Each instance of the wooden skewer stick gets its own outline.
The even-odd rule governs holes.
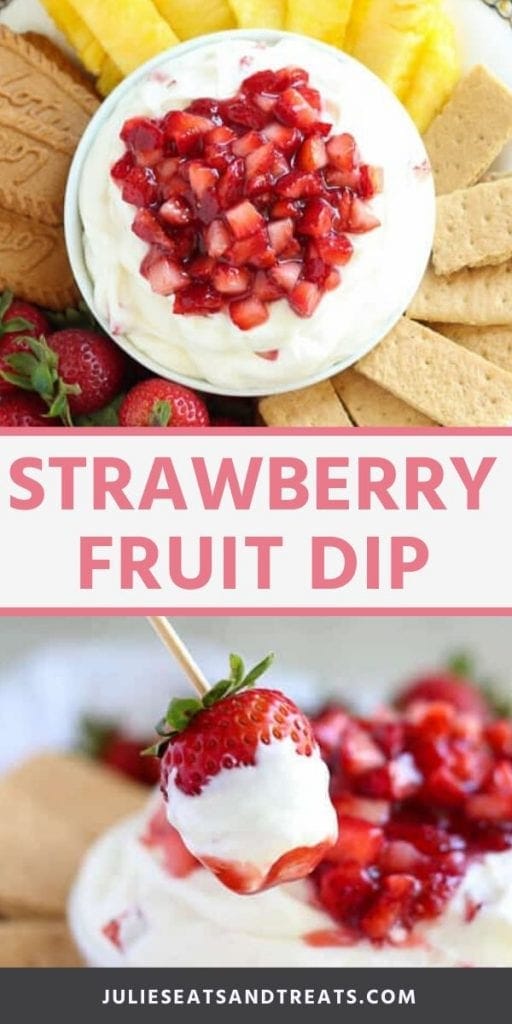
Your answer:
[[[210,687],[206,678],[172,625],[165,616],[148,616],[148,621],[155,631],[166,648],[174,657],[201,698],[209,691]]]

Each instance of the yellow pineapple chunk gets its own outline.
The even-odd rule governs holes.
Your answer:
[[[188,0],[154,0],[155,5],[162,17],[166,20],[178,37],[182,40],[209,33],[227,30],[237,27],[234,14],[226,0],[204,0],[192,2]]]
[[[433,17],[439,9],[439,0],[371,0],[364,17],[356,29],[352,26],[350,53],[373,71],[402,99],[409,88],[411,77],[432,24]]]
[[[77,13],[68,0],[42,0],[43,5],[54,22],[76,52],[87,70],[95,76],[100,73],[105,57],[105,52],[87,25]]]
[[[287,0],[228,0],[233,11],[238,27],[243,28],[253,27],[282,29],[285,25]]]
[[[124,0],[121,9],[118,0],[70,0],[72,7],[98,39],[108,56],[124,75],[129,73],[155,55],[175,45],[179,40],[165,20],[160,16],[151,0]]]
[[[423,48],[409,89],[404,100],[405,105],[421,133],[426,130],[433,119],[448,100],[461,74],[460,60],[454,26],[448,17],[441,11],[437,16],[432,29]]]
[[[113,62],[106,56],[104,62],[96,82],[97,89],[102,96],[107,96],[119,83],[123,77],[121,73]]]
[[[286,23],[286,29],[319,39],[334,46],[342,47],[344,42],[346,30],[352,7],[357,5],[357,0],[288,0]]]
[[[352,54],[353,47],[360,34],[361,29],[367,16],[368,11],[373,0],[353,0],[348,23],[346,30],[343,49]]]

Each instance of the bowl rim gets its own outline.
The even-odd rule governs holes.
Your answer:
[[[232,387],[214,384],[202,377],[193,377],[171,370],[141,350],[126,336],[113,334],[106,320],[95,307],[93,285],[85,260],[83,238],[83,227],[79,207],[79,191],[83,167],[97,133],[126,94],[130,92],[134,85],[163,63],[205,46],[241,38],[251,41],[276,42],[284,38],[303,40],[344,62],[355,63],[375,79],[405,116],[409,116],[404,106],[380,78],[349,54],[317,39],[297,33],[276,29],[239,28],[194,37],[159,53],[127,75],[103,101],[85,129],[72,159],[66,183],[64,202],[64,238],[69,261],[75,281],[84,301],[105,333],[130,357],[157,376],[176,382],[193,390],[226,397],[259,398],[287,393],[308,388],[334,377],[360,360],[377,345],[400,319],[413,297],[429,262],[435,226],[435,197],[433,177],[430,177],[431,230],[425,252],[418,250],[418,265],[421,269],[415,287],[408,296],[405,306],[395,307],[377,331],[359,348],[319,371],[285,385]],[[411,128],[415,131],[428,159],[422,138],[413,121],[409,117]]]

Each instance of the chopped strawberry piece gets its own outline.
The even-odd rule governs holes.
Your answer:
[[[217,189],[217,194],[220,207],[224,211],[242,199],[244,192],[245,167],[242,159],[238,158],[230,164],[220,180]]]
[[[293,87],[289,87],[280,94],[274,109],[277,119],[286,125],[298,128],[304,131],[313,131],[315,126],[318,122],[318,109],[310,103],[298,89]]]
[[[284,292],[291,292],[296,285],[301,273],[301,263],[291,261],[277,264],[268,271],[269,276],[277,287],[281,290],[281,294]]]
[[[469,818],[484,822],[499,822],[506,821],[510,822],[512,818],[512,795],[502,795],[498,793],[483,793],[473,795],[468,797],[465,806],[465,813]]]
[[[302,206],[300,202],[286,199],[280,199],[271,207],[271,215],[273,219],[282,219],[290,217],[293,219],[299,219],[302,214]]]
[[[277,93],[279,90],[279,81],[275,71],[265,70],[253,74],[247,77],[244,81],[243,86],[244,92],[251,94],[264,93]]]
[[[334,232],[329,232],[323,237],[317,237],[317,243],[319,252],[322,259],[329,264],[340,265],[344,265],[348,263],[353,253],[353,247],[351,242],[345,235]]]
[[[365,867],[369,866],[377,860],[384,841],[384,835],[382,829],[366,821],[348,816],[339,816],[339,833],[337,843],[326,853],[326,859],[330,862],[342,863],[350,861]]]
[[[328,159],[326,145],[322,136],[316,135],[310,135],[303,143],[298,153],[297,160],[297,165],[300,170],[311,172],[316,171],[326,166]]]
[[[379,859],[379,866],[384,873],[412,873],[420,871],[428,866],[429,862],[427,856],[419,851],[413,844],[406,841],[397,839],[386,843]]]
[[[163,126],[166,138],[174,142],[178,153],[182,155],[189,155],[197,149],[199,142],[203,142],[201,138],[215,127],[214,123],[210,118],[186,111],[172,111],[164,117]]]
[[[333,290],[339,285],[341,280],[341,276],[335,268],[331,268],[324,282],[324,290],[329,291]]]
[[[262,324],[268,319],[269,314],[266,305],[254,296],[232,302],[229,304],[229,311],[231,318],[238,328],[242,330],[249,330]]]
[[[223,297],[210,286],[206,284],[194,283],[179,291],[174,302],[174,312],[178,314],[191,315],[189,314],[203,315],[219,311],[222,307],[223,301]]]
[[[346,729],[341,750],[341,763],[344,771],[353,776],[362,774],[385,765],[385,757],[383,753],[363,728],[358,727],[354,722]]]
[[[236,99],[224,101],[220,104],[220,109],[223,119],[230,125],[240,126],[259,131],[265,126],[267,119],[266,113],[246,99]]]
[[[273,349],[274,350],[256,351],[254,354],[260,358],[273,362],[277,360],[279,356],[279,350]]]
[[[246,200],[226,212],[226,218],[233,233],[237,239],[244,239],[263,229],[265,224],[264,218],[248,200]]]
[[[226,252],[232,241],[232,236],[225,224],[220,220],[213,220],[208,226],[205,235],[206,248],[209,255],[215,259],[219,258]]]
[[[121,131],[120,137],[129,150],[136,153],[142,151],[162,150],[164,143],[164,133],[158,124],[150,119],[145,117],[134,117],[125,122]]]
[[[204,255],[200,255],[187,264],[187,272],[194,280],[207,281],[212,277],[216,266],[215,262],[210,256]]]
[[[299,316],[307,318],[313,314],[321,298],[321,294],[317,285],[307,281],[299,281],[289,294],[288,299],[292,308]]]
[[[152,169],[135,166],[129,170],[123,180],[122,189],[122,197],[124,201],[138,207],[146,206],[150,206],[156,202],[158,195],[157,184],[155,176]]]
[[[309,84],[309,74],[304,69],[297,66],[289,66],[279,70],[275,73],[276,79],[276,91],[280,92],[291,86],[303,86]]]
[[[190,277],[177,263],[162,255],[155,258],[151,253],[146,256],[141,265],[141,273],[148,281],[153,291],[161,295],[168,296],[187,286],[190,282]]]
[[[159,212],[160,217],[167,223],[175,227],[179,227],[190,224],[192,217],[192,211],[186,200],[181,197],[178,196],[167,199],[161,206]]]
[[[228,127],[224,125],[220,125],[215,127],[205,134],[204,142],[206,147],[210,146],[216,148],[220,149],[231,146],[235,152],[234,148],[238,139],[236,133]]]
[[[347,863],[340,865],[322,867],[321,875],[319,881],[319,894],[322,903],[334,918],[344,923],[351,922],[364,911],[377,891],[377,885],[366,870],[356,863]]]
[[[294,231],[294,225],[292,219],[287,218],[271,222],[268,227],[268,233],[271,245],[277,256],[285,250],[292,240]]]
[[[139,208],[133,221],[132,226],[132,231],[142,240],[148,242],[152,245],[157,245],[165,249],[173,247],[172,241],[153,212],[145,208]]]
[[[302,136],[298,129],[291,126],[284,125],[276,121],[264,126],[263,134],[267,140],[273,143],[274,147],[280,150],[287,156],[295,154],[302,140]]]
[[[318,238],[327,235],[331,230],[334,214],[332,206],[323,199],[318,198],[311,200],[307,203],[302,217],[297,226],[297,228],[301,233]]]
[[[380,226],[380,221],[367,207],[362,200],[355,196],[353,199],[347,231],[351,233],[364,233],[374,229]]]
[[[306,84],[296,84],[295,88],[298,91],[315,111],[320,112],[322,105],[321,96],[318,90]]]
[[[134,166],[134,160],[133,156],[130,152],[126,152],[122,157],[117,160],[111,168],[110,174],[113,179],[119,181],[123,181],[127,176],[129,172]]]
[[[248,270],[241,268],[220,264],[215,270],[212,277],[213,284],[217,291],[223,294],[234,295],[239,295],[244,294],[248,290],[252,280],[252,276]]]
[[[390,937],[394,928],[399,925],[403,926],[407,924],[413,900],[419,893],[421,887],[419,881],[411,875],[405,874],[394,874],[383,878],[380,895],[376,898],[362,920],[361,925],[366,936],[374,941],[381,941]]]
[[[512,759],[512,721],[506,720],[498,720],[487,725],[485,735],[494,752],[499,756],[503,756]]]
[[[262,134],[252,130],[239,137],[236,137],[236,141],[232,144],[232,151],[236,156],[245,158],[251,153],[261,148],[264,144],[265,140]]]
[[[337,812],[338,816],[348,816],[358,818],[376,825],[384,825],[389,821],[391,813],[391,806],[390,802],[382,800],[371,799],[344,793],[343,795],[333,797],[333,803]]]
[[[360,197],[364,199],[370,199],[383,190],[384,177],[382,168],[371,166],[366,164],[362,164],[359,169],[359,183],[358,192]]]
[[[268,142],[248,154],[246,158],[246,171],[248,178],[252,178],[260,174],[264,174],[271,169],[276,155],[272,142]]]
[[[264,269],[272,266],[276,261],[276,257],[274,252],[269,243],[267,232],[263,229],[245,238],[239,239],[233,243],[227,254],[231,263],[236,266],[242,266],[247,264]]]
[[[281,177],[276,183],[275,187],[277,194],[288,199],[293,199],[308,198],[321,195],[323,190],[321,182],[317,176],[312,173],[296,171],[293,171]]]
[[[192,163],[189,168],[189,179],[191,188],[198,198],[201,199],[210,191],[215,188],[218,180],[218,173],[210,168],[199,164]]]
[[[346,133],[333,136],[327,141],[326,146],[327,154],[330,165],[335,168],[342,171],[352,171],[358,161],[358,156],[356,142],[352,135]]]
[[[270,277],[274,268],[270,268],[268,271],[260,270],[257,271],[252,288],[252,294],[263,302],[273,302],[283,297],[283,291]]]

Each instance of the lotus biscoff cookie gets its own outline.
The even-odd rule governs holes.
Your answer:
[[[437,215],[432,257],[435,273],[442,275],[449,275],[466,267],[475,267],[502,263],[512,256],[512,177],[507,177],[441,196],[437,199]]]
[[[33,968],[78,967],[83,965],[70,935],[68,927],[64,920],[25,920],[6,920],[0,922],[0,968]]]
[[[63,309],[77,303],[78,291],[74,282],[68,260],[61,228],[41,223],[35,219],[21,216],[0,206],[0,289],[8,288],[19,297],[52,309]]]
[[[485,326],[508,323],[512,323],[512,259],[503,264],[471,269],[466,268],[450,276],[437,276],[431,265],[427,270],[419,289],[407,311],[409,318],[429,322],[459,323]]]
[[[91,117],[99,106],[99,101],[22,36],[11,32],[5,26],[0,26],[0,124],[14,127],[28,135],[37,142],[42,141],[71,157]]]
[[[330,381],[323,381],[311,387],[265,398],[259,401],[259,412],[265,424],[274,427],[346,427],[352,425]]]
[[[485,68],[477,64],[457,85],[451,98],[427,130],[424,139],[434,174],[437,194],[443,194],[475,184],[488,169],[512,135],[512,92]]]
[[[403,318],[381,343],[357,364],[357,370],[443,426],[466,426],[507,425],[512,423],[512,375],[421,324]]]
[[[381,387],[355,370],[350,368],[335,376],[331,382],[354,423],[362,427],[385,427],[402,426],[410,427],[435,426],[434,421]]]

